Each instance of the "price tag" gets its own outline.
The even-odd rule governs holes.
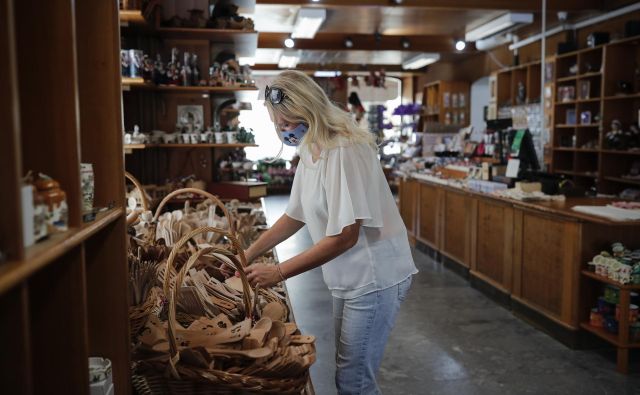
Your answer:
[[[509,159],[507,166],[506,175],[507,177],[512,178],[517,178],[518,176],[520,164],[520,160],[518,159]]]

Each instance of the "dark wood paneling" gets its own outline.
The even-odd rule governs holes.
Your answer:
[[[29,281],[30,338],[33,355],[32,362],[34,393],[89,394],[88,355],[86,317],[86,301],[85,276],[82,247],[77,247],[36,274]]]
[[[531,214],[525,213],[523,218],[522,233],[522,298],[539,306],[559,317],[562,312],[563,280],[565,275],[571,275],[565,272],[565,251],[571,249],[578,240],[569,240],[570,244],[565,244],[567,240],[565,233],[566,229],[565,223]],[[577,237],[577,233],[573,232],[570,236]]]
[[[81,155],[82,161],[93,164],[95,187],[94,207],[104,207],[114,203],[120,206],[124,204],[124,187],[123,178],[119,176],[124,171],[122,143],[122,125],[120,77],[113,70],[119,70],[119,53],[120,49],[119,32],[113,28],[118,25],[118,12],[116,2],[109,0],[87,2],[76,2],[76,34],[82,39],[76,40],[78,69],[78,92],[79,96]]]
[[[2,139],[0,146],[0,178],[3,183],[3,191],[0,195],[0,249],[11,260],[19,260],[23,258],[22,224],[21,217],[19,184],[22,171],[20,153],[19,100],[17,94],[17,84],[15,50],[14,46],[13,1],[9,0],[3,2],[0,6],[0,53],[3,54],[0,67],[3,71],[0,75],[0,121],[3,126]]]
[[[419,192],[419,220],[418,239],[427,243],[434,247],[438,247],[439,219],[439,209],[440,205],[439,196],[439,188],[420,183]]]
[[[125,218],[123,217],[102,231],[93,238],[87,241],[85,253],[87,292],[88,318],[89,348],[90,354],[108,358],[112,361],[118,361],[113,367],[114,383],[117,393],[130,393],[129,346],[128,305],[127,297],[128,293],[126,289],[122,289],[122,284],[127,284],[128,274],[128,268],[125,256],[126,247],[125,242]]]
[[[469,200],[464,194],[448,191],[445,194],[443,226],[443,244],[442,242],[443,251],[451,257],[464,265],[469,266],[468,256],[470,237],[470,204]]]
[[[79,226],[81,222],[81,205],[79,157],[78,115],[74,23],[73,2],[66,0],[52,0],[43,2],[35,0],[21,0],[14,3],[17,60],[20,102],[20,118],[22,146],[23,171],[31,170],[47,174],[60,182],[62,188],[66,193],[69,210],[69,222],[71,226]]]
[[[0,354],[0,378],[3,389],[8,394],[32,394],[32,385],[29,344],[29,336],[28,297],[25,285],[20,285],[3,295],[0,299],[0,316],[5,320],[0,327],[0,338],[3,342]]]
[[[478,213],[476,255],[476,271],[494,281],[509,291],[511,281],[510,274],[511,270],[513,226],[513,208],[502,204],[498,204],[485,200],[478,201]]]

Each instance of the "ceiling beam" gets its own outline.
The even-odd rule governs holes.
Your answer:
[[[400,36],[382,35],[378,43],[373,34],[319,33],[312,39],[295,39],[295,49],[310,50],[393,50],[417,52],[436,52],[440,53],[455,52],[454,41],[450,36],[436,35],[406,36],[410,43],[409,48],[402,48],[402,41],[405,36]],[[284,48],[284,40],[289,37],[289,33],[260,32],[258,36],[258,48]],[[347,37],[351,38],[354,47],[348,48],[345,47],[344,42]],[[464,52],[470,52],[475,51],[475,46],[470,42]]]
[[[467,10],[479,9],[486,10],[536,11],[540,11],[541,5],[541,0],[420,0],[403,0],[398,6],[391,0],[323,0],[317,3],[301,0],[255,0],[258,5],[268,4],[273,5],[296,5],[308,7],[320,7],[329,8],[350,6],[407,7],[433,8]],[[602,9],[606,1],[600,0],[548,0],[547,9],[553,11],[597,10]]]

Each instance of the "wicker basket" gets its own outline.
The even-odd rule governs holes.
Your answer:
[[[169,301],[168,333],[169,353],[159,357],[138,361],[133,364],[133,385],[140,394],[190,394],[235,393],[300,394],[308,381],[308,368],[315,359],[315,348],[307,363],[298,366],[291,375],[290,367],[272,375],[258,365],[251,365],[249,370],[255,373],[250,375],[211,368],[205,368],[182,362],[181,357],[184,350],[180,351],[176,339],[177,328],[176,299],[181,285],[189,270],[200,256],[208,252],[209,248],[204,248],[192,256],[176,276],[164,276],[164,291]],[[179,250],[191,239],[201,233],[210,232],[220,233],[230,241],[238,259],[233,261],[239,274],[243,288],[243,301],[245,318],[250,317],[254,309],[251,296],[252,292],[245,273],[246,259],[238,240],[229,232],[214,227],[204,227],[195,230],[186,235],[176,243],[167,260],[165,271],[170,271]],[[279,348],[274,353],[274,359],[287,358],[289,348]],[[185,351],[194,352],[198,348],[195,343]]]
[[[125,171],[125,179],[129,180],[134,186],[138,191],[140,195],[140,202],[143,211],[149,211],[149,203],[147,199],[146,193],[140,182],[131,174]],[[138,210],[133,210],[127,217],[126,221],[127,225],[131,225],[135,223],[138,219],[139,214],[140,214]]]
[[[132,343],[136,343],[138,338],[150,315],[158,312],[157,301],[160,295],[160,289],[154,286],[149,294],[145,302],[137,306],[133,306],[129,307],[129,317],[130,335]]]

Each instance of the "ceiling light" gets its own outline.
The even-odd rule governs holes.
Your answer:
[[[352,39],[350,37],[346,37],[344,41],[344,46],[347,48],[352,48],[354,44]]]
[[[291,38],[287,38],[286,40],[285,38],[284,45],[288,48],[293,48],[295,45],[295,41]]]
[[[401,44],[403,49],[409,49],[411,45],[410,40],[406,38],[402,38],[401,40]]]
[[[433,63],[437,62],[440,58],[440,54],[436,53],[422,53],[409,59],[402,64],[403,69],[410,69],[412,70],[419,69]]]
[[[256,64],[256,60],[254,56],[250,56],[252,57],[238,57],[238,62],[240,65],[244,65],[253,66]]]
[[[467,31],[465,37],[465,41],[469,42],[473,42],[502,32],[517,25],[525,24],[529,24],[533,22],[533,13],[507,13],[474,29]]]
[[[319,0],[312,0],[312,2],[319,2]]]
[[[323,71],[319,70],[314,72],[314,77],[329,77],[329,78],[341,76],[339,75],[343,74],[339,71]]]
[[[300,58],[296,52],[295,51],[291,51],[289,52],[285,52],[281,55],[278,63],[278,67],[281,68],[295,68],[299,62]]]
[[[309,39],[313,38],[326,18],[326,10],[322,8],[301,8],[298,13],[291,36],[293,38],[302,38]]]
[[[455,47],[457,51],[463,51],[466,47],[466,42],[462,40],[457,40],[455,44]]]

